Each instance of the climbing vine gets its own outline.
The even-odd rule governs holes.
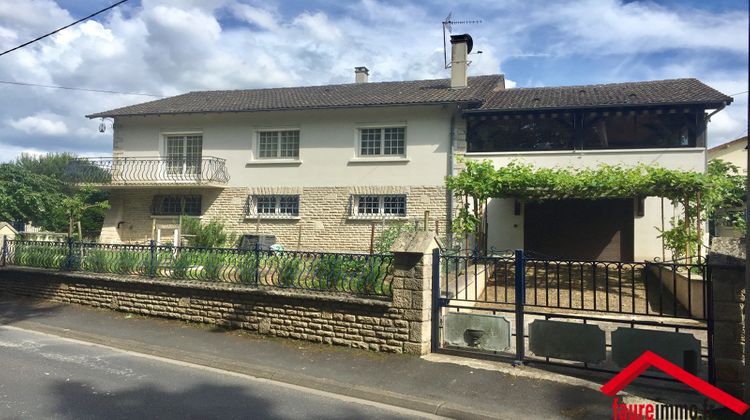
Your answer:
[[[744,181],[732,165],[722,161],[711,161],[706,173],[675,170],[641,164],[635,166],[609,165],[603,164],[594,168],[572,168],[568,167],[538,168],[516,161],[496,169],[491,161],[462,160],[465,167],[458,175],[446,177],[446,185],[463,203],[453,223],[454,233],[475,234],[479,238],[483,237],[482,220],[486,204],[490,198],[509,198],[524,201],[539,201],[559,199],[598,199],[648,197],[653,196],[665,198],[683,205],[687,216],[673,221],[671,230],[662,232],[669,247],[682,247],[678,250],[672,249],[674,255],[689,254],[696,248],[700,251],[699,232],[688,231],[693,226],[700,226],[701,220],[718,215],[720,209],[743,206],[745,198]],[[680,241],[679,229],[684,230],[684,241]]]

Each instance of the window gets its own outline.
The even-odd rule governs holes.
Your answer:
[[[405,137],[406,127],[390,127],[388,128],[365,128],[359,129],[359,156],[405,156]]]
[[[155,195],[152,204],[152,215],[159,215],[178,216],[180,215],[201,216],[201,195]]]
[[[378,216],[397,217],[406,217],[406,195],[362,195],[353,197],[353,216],[358,217]]]
[[[201,170],[202,150],[202,135],[198,134],[192,134],[188,135],[165,135],[165,147],[168,175],[200,174]]]
[[[255,215],[275,217],[295,217],[299,216],[299,195],[257,195],[248,198],[248,208],[247,215]]]
[[[278,131],[262,131],[258,132],[257,145],[257,159],[299,159],[299,130],[280,130]]]

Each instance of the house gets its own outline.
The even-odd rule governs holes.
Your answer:
[[[711,148],[707,152],[708,160],[716,159],[720,159],[730,163],[736,166],[740,169],[740,173],[747,174],[748,164],[748,136],[742,137]]]
[[[590,167],[602,164],[618,165],[658,165],[667,169],[706,171],[706,130],[708,118],[731,102],[732,98],[717,91],[694,79],[668,80],[598,85],[509,89],[492,93],[481,106],[464,112],[467,123],[466,156],[472,159],[490,159],[497,166],[503,166],[514,160],[529,163],[539,167]],[[521,203],[507,199],[491,200],[487,208],[488,246],[500,249],[523,248],[542,254],[565,258],[624,261],[651,259],[664,256],[659,230],[669,226],[670,219],[682,213],[681,209],[657,197],[635,197],[621,200],[552,200],[539,203]]]
[[[19,232],[14,228],[12,224],[7,222],[0,222],[0,239],[5,238],[11,240],[15,239]]]
[[[444,177],[461,169],[456,158],[490,159],[500,165],[517,158],[538,165],[593,165],[600,162],[632,164],[641,162],[699,171],[705,168],[705,110],[721,108],[732,99],[693,79],[574,87],[530,89],[505,89],[503,75],[467,77],[467,55],[472,49],[469,35],[452,36],[451,79],[369,83],[366,67],[357,67],[353,84],[266,89],[196,92],[89,115],[93,118],[113,119],[113,157],[83,161],[74,172],[79,181],[111,189],[111,208],[105,219],[101,240],[107,242],[173,241],[179,237],[180,214],[219,220],[236,233],[273,235],[288,248],[366,251],[373,231],[395,221],[413,222],[429,213],[429,224],[444,233],[450,230],[452,217],[459,203],[444,186]],[[647,198],[628,202],[533,204],[492,200],[488,216],[489,244],[497,248],[530,247],[546,253],[563,254],[567,244],[557,251],[563,234],[599,231],[598,225],[607,225],[606,231],[571,255],[626,258],[654,256],[660,200]],[[551,215],[568,229],[534,230],[542,222],[549,222]]]
[[[79,174],[88,169],[103,177],[94,183],[111,189],[110,207],[100,239],[105,242],[144,242],[153,238],[165,242],[176,239],[180,213],[218,220],[237,233],[270,234],[289,249],[368,250],[374,221],[379,232],[383,224],[421,219],[428,210],[431,227],[436,219],[445,230],[450,199],[443,182],[451,163],[454,126],[460,123],[462,110],[478,106],[493,91],[505,88],[502,75],[466,77],[465,71],[452,79],[368,83],[368,68],[357,67],[354,84],[268,89],[196,92],[94,114],[90,118],[113,118],[113,157],[88,161],[77,169]],[[468,40],[464,39],[453,49],[463,49],[464,71]]]

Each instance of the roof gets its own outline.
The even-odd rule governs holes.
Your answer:
[[[711,110],[732,102],[732,98],[692,78],[678,79],[592,85],[532,88],[514,88],[493,92],[481,107],[467,112],[491,111],[496,112],[547,109],[555,109],[650,106],[661,105],[702,105]]]
[[[0,222],[0,230],[4,229],[2,228],[8,227],[11,231],[14,234],[18,234],[17,230],[11,224],[7,222]]]
[[[220,112],[251,112],[264,111],[361,107],[455,103],[473,103],[480,104],[493,90],[503,88],[504,79],[502,75],[469,77],[468,87],[464,89],[450,89],[450,79],[386,82],[281,88],[192,92],[181,95],[88,115],[89,118],[143,115]]]
[[[745,143],[747,149],[748,136],[746,136],[721,144],[708,149],[708,152],[713,152],[721,150],[728,148],[733,145],[739,143]]]

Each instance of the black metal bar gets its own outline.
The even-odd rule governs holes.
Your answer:
[[[260,258],[260,243],[256,242],[254,246],[254,269],[255,273],[254,277],[256,287],[260,284],[260,272],[261,268],[260,267],[261,263]]]
[[[524,330],[525,332],[524,317],[525,287],[526,287],[525,276],[525,262],[524,252],[521,248],[515,251],[515,307],[516,351],[516,359],[514,363],[518,365],[523,364],[525,356],[525,345]]]
[[[441,309],[440,304],[441,300],[440,291],[440,249],[434,248],[432,254],[432,321],[431,344],[431,348],[432,352],[437,352],[440,347],[440,327]]]
[[[706,307],[706,311],[704,311],[704,316],[706,317],[707,331],[708,372],[708,382],[715,385],[716,380],[716,376],[714,358],[714,326],[713,293],[712,269],[710,265],[705,267],[704,286],[704,292]]]
[[[0,266],[6,266],[6,264],[8,253],[8,240],[7,235],[3,235],[2,255],[1,257]]]
[[[72,236],[67,238],[67,245],[68,251],[65,269],[68,271],[71,271],[73,267],[73,246],[74,240]]]
[[[156,276],[157,266],[158,265],[156,251],[156,242],[152,239],[149,243],[149,277],[153,278]]]

